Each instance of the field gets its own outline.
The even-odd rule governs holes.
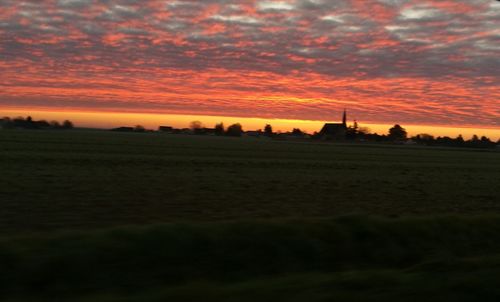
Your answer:
[[[273,141],[264,139],[187,136],[148,134],[73,131],[69,132],[1,131],[0,136],[0,198],[3,208],[0,218],[0,232],[24,231],[66,228],[95,227],[178,221],[206,221],[263,218],[290,218],[329,217],[350,214],[372,214],[386,216],[465,213],[470,214],[500,212],[500,153],[452,149],[431,149],[400,146],[375,146]]]
[[[500,152],[384,145],[276,141],[263,138],[236,138],[73,130],[69,131],[0,131],[0,271],[0,298],[9,301],[63,300],[68,301],[304,301],[385,301],[397,298],[412,301],[434,298],[441,301],[494,301],[500,298],[497,278],[500,274]]]

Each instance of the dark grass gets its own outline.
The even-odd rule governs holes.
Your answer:
[[[493,301],[500,298],[500,240],[500,216],[463,217],[403,218],[396,219],[350,216],[331,219],[239,222],[225,223],[172,224],[142,227],[126,227],[95,231],[79,231],[5,238],[0,243],[0,298],[7,301],[262,301],[290,300],[295,301],[383,301],[398,299],[415,302],[423,299],[431,301]]]
[[[0,301],[394,301],[499,301],[500,295],[500,152],[379,145],[289,142],[262,139],[76,131],[0,131]]]
[[[187,136],[152,134],[117,133],[98,131],[0,131],[0,199],[2,203],[0,214],[0,233],[58,230],[62,228],[87,228],[182,221],[216,221],[241,219],[329,217],[353,213],[385,216],[443,214],[471,214],[500,213],[500,153],[469,150],[345,144],[280,142],[265,139]]]

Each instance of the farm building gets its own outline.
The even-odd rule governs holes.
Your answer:
[[[347,128],[347,114],[345,109],[344,111],[342,121],[342,123],[326,123],[321,130],[319,134],[321,138],[326,139],[333,139],[337,140],[341,139],[345,139]]]

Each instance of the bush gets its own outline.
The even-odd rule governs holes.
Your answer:
[[[227,129],[226,131],[226,135],[231,136],[241,136],[243,132],[243,130],[241,124],[237,123],[232,125],[230,125]]]

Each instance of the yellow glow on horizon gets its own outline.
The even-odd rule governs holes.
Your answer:
[[[225,126],[235,123],[239,123],[243,125],[244,130],[254,130],[263,129],[266,124],[271,124],[274,130],[283,132],[290,131],[294,128],[298,128],[309,133],[318,132],[326,121],[259,118],[198,115],[137,113],[96,112],[74,111],[53,111],[18,109],[0,110],[0,117],[6,116],[13,117],[30,115],[36,120],[40,119],[61,121],[67,119],[72,120],[77,127],[100,128],[108,129],[123,126],[130,126],[141,125],[148,129],[157,129],[159,125],[172,126],[176,128],[185,128],[189,127],[190,122],[196,120],[202,122],[205,127],[214,127],[215,123],[223,122]],[[474,128],[433,126],[425,125],[405,125],[401,125],[408,131],[409,135],[415,135],[421,133],[427,133],[436,136],[446,136],[455,137],[461,134],[466,140],[475,134],[479,136],[486,136],[495,141],[500,139],[500,128]],[[371,133],[387,134],[388,130],[394,124],[379,124],[358,122],[359,126],[369,128]]]

